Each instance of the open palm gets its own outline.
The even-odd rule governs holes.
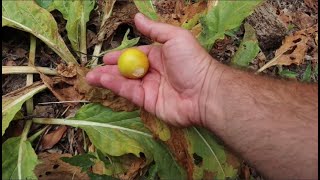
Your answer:
[[[87,81],[92,85],[107,88],[124,97],[153,114],[159,118],[174,125],[185,126],[193,124],[200,119],[199,106],[199,98],[209,65],[212,61],[211,58],[197,42],[197,40],[187,31],[177,27],[165,24],[153,22],[145,17],[141,14],[137,14],[135,18],[135,24],[140,32],[149,37],[162,44],[156,45],[139,46],[138,48],[147,54],[150,62],[149,72],[141,79],[128,79],[120,75],[117,65],[117,60],[122,51],[113,52],[105,55],[103,59],[106,66],[96,68],[87,74]]]

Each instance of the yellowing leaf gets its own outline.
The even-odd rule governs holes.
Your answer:
[[[153,20],[157,20],[158,18],[158,17],[155,6],[153,5],[153,1],[151,0],[134,0],[134,2],[139,11],[148,17]]]
[[[239,48],[235,54],[232,58],[231,63],[235,66],[247,68],[248,67],[250,62],[257,56],[260,50],[256,36],[254,28],[249,24],[247,23],[244,24],[245,30],[245,34],[243,39],[241,43]]]
[[[2,136],[5,132],[5,131],[14,117],[17,112],[21,109],[21,107],[25,101],[31,98],[35,94],[47,88],[46,87],[43,83],[35,83],[31,85],[17,90],[5,95],[6,96],[2,96]]]
[[[244,19],[252,13],[256,6],[260,4],[263,0],[243,0],[233,1],[221,0],[211,4],[215,7],[210,9],[204,17],[200,18],[200,21],[203,29],[201,33],[198,38],[199,42],[208,50],[211,50],[214,44],[217,39],[223,39],[226,32],[235,28],[239,27]]]
[[[65,44],[63,40],[58,32],[57,24],[51,14],[47,11],[39,6],[33,1],[2,1],[2,26],[7,26],[19,29],[20,30],[28,32],[40,39],[50,47],[56,53],[65,61],[70,63],[71,62],[77,64],[76,60],[70,52]]]
[[[5,141],[2,145],[2,179],[37,179],[33,171],[35,167],[38,163],[37,156],[29,141],[25,141],[20,137],[14,137]]]
[[[140,119],[138,111],[128,112],[112,112],[110,109],[98,104],[89,104],[84,106],[79,110],[74,118],[68,120],[62,119],[48,119],[34,118],[32,122],[36,123],[55,124],[60,124],[78,127],[84,130],[95,147],[105,155],[120,156],[127,154],[133,154],[139,158],[141,153],[145,155],[148,165],[154,160],[158,167],[158,174],[161,179],[186,179],[186,171],[175,162],[174,158],[168,149],[160,142],[154,140],[148,129],[146,129]]]

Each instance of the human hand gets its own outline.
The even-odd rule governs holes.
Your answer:
[[[213,61],[211,57],[200,45],[190,32],[181,28],[162,23],[158,23],[150,20],[138,12],[134,19],[136,27],[141,33],[162,44],[141,46],[136,47],[147,54],[150,64],[149,72],[141,79],[128,79],[120,75],[117,65],[117,60],[121,53],[121,51],[112,52],[105,55],[103,60],[106,66],[96,68],[89,72],[86,77],[89,84],[110,89],[117,94],[128,99],[137,105],[142,107],[147,111],[155,115],[159,118],[171,124],[178,126],[186,126],[194,124],[199,124],[200,118],[200,109],[199,104],[201,92],[209,66]]]

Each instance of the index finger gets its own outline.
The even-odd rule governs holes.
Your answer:
[[[124,50],[116,51],[111,52],[104,55],[103,60],[104,63],[108,65],[116,65],[119,57],[125,49]],[[151,48],[151,45],[146,45],[142,46],[134,47],[142,51],[148,56],[149,53]]]

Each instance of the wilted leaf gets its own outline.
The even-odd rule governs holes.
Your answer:
[[[303,63],[308,49],[307,42],[313,38],[309,37],[317,30],[312,27],[311,28],[305,29],[297,32],[292,35],[287,36],[284,40],[281,47],[276,51],[275,56],[275,57],[257,71],[260,72],[272,66],[277,65],[284,65],[289,66],[287,65],[295,64],[299,65]]]
[[[61,12],[63,16],[67,21],[66,28],[69,40],[70,40],[72,46],[75,51],[79,51],[85,54],[86,54],[86,24],[89,20],[89,17],[90,13],[94,7],[96,1],[92,0],[77,0],[73,1],[67,0],[55,0],[51,6],[52,8],[56,9]]]
[[[35,83],[33,84],[17,90],[5,95],[6,96],[2,96],[2,136],[5,132],[5,131],[14,117],[16,113],[20,110],[23,103],[32,97],[37,93],[47,88],[46,87],[43,83]]]
[[[89,180],[87,173],[83,172],[82,173],[80,168],[76,166],[73,166],[61,160],[61,158],[67,158],[72,157],[72,155],[67,153],[62,154],[54,153],[51,154],[46,152],[45,153],[41,153],[38,155],[40,162],[42,163],[37,165],[34,171],[37,176],[39,180],[73,180],[71,179],[78,180]]]
[[[2,6],[2,26],[7,26],[19,29],[30,33],[34,35],[45,43],[65,61],[70,62],[77,64],[76,60],[70,52],[65,44],[63,40],[58,32],[57,24],[51,14],[47,11],[39,6],[33,1],[3,1]]]
[[[89,154],[80,154],[82,155],[78,155],[71,157],[61,157],[60,159],[65,162],[74,166],[76,166],[81,167],[82,171],[87,171],[90,167],[94,165],[94,159],[96,159],[97,158],[93,155]]]
[[[153,20],[157,20],[158,18],[158,17],[155,6],[154,5],[152,0],[134,0],[134,2],[139,11],[148,17]]]
[[[217,142],[209,132],[203,129],[192,127],[194,128],[189,128],[184,131],[188,140],[189,144],[189,154],[195,158],[200,158],[199,162],[195,163],[194,173],[193,175],[193,179],[202,179],[205,174],[211,174],[214,176],[210,179],[223,179],[230,178],[232,179],[236,177],[240,163],[237,167],[233,167],[227,160],[227,156],[232,156],[228,154],[224,147],[217,143]],[[238,163],[240,162],[235,162]]]
[[[247,68],[248,67],[250,62],[257,56],[260,50],[256,36],[254,28],[249,24],[247,23],[244,24],[245,30],[245,34],[243,39],[238,50],[233,57],[231,61],[232,65],[236,65],[235,66]]]
[[[117,47],[111,50],[106,51],[99,54],[99,56],[101,56],[109,52],[114,51],[122,50],[128,48],[135,46],[139,41],[140,37],[134,38],[129,40],[128,37],[128,35],[130,31],[130,29],[128,29],[125,34],[121,43],[120,46]]]
[[[312,73],[311,68],[311,64],[308,64],[308,65],[303,75],[302,81],[305,82],[310,82],[311,80],[311,71]]]
[[[34,173],[34,169],[38,163],[37,156],[34,151],[32,147],[30,142],[24,140],[20,137],[14,137],[5,141],[2,145],[2,171],[3,169],[2,175],[2,179],[37,179],[37,178]]]
[[[43,74],[40,74],[40,77],[49,90],[50,90],[59,101],[71,101],[68,103],[66,103],[70,106],[74,106],[79,103],[79,101],[83,99],[83,95],[82,95],[76,91],[75,87],[64,82],[60,77],[52,78],[47,76]]]
[[[205,16],[200,19],[201,24],[203,29],[201,33],[198,38],[199,42],[208,50],[211,50],[214,44],[217,39],[223,39],[226,31],[231,30],[240,26],[243,20],[253,12],[256,6],[260,4],[263,0],[241,1],[231,1],[221,0],[215,2],[213,8],[209,10]]]
[[[41,148],[39,149],[44,150],[49,149],[53,147],[54,145],[58,143],[63,136],[65,132],[67,129],[67,127],[65,126],[61,126],[59,127],[53,131],[45,135],[44,136],[41,141]]]
[[[158,175],[163,179],[185,179],[186,173],[174,160],[173,156],[163,144],[154,140],[148,130],[144,126],[140,119],[138,111],[128,112],[112,112],[110,109],[98,104],[89,104],[82,107],[77,113],[73,120],[55,119],[49,119],[33,118],[34,123],[61,124],[68,125],[81,128],[81,129],[85,130],[90,140],[94,145],[98,149],[105,155],[120,156],[127,154],[133,154],[139,158],[142,152],[146,158],[147,164],[151,163],[154,160],[157,165],[158,163]]]
[[[89,85],[85,77],[87,72],[89,72],[89,69],[81,67],[77,67],[77,79],[75,83],[74,87],[78,93],[85,96],[85,100],[87,100],[91,102],[98,102],[102,104],[107,107],[109,107],[113,110],[118,111],[132,111],[138,108],[134,104],[133,103],[126,99],[115,94],[111,91],[107,89],[94,87]]]

